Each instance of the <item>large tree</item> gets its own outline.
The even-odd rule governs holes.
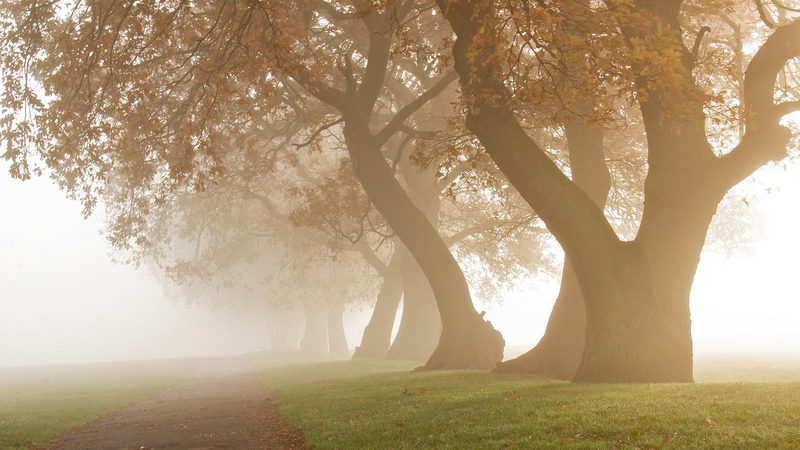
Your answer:
[[[430,7],[410,0],[386,3],[363,1],[330,3],[317,1],[185,2],[167,0],[153,3],[99,2],[3,2],[4,139],[15,174],[26,176],[26,155],[32,151],[40,154],[65,189],[83,198],[89,209],[108,187],[108,179],[124,179],[133,188],[160,185],[151,201],[158,204],[176,185],[190,185],[201,191],[225,171],[223,153],[233,148],[246,152],[259,144],[259,124],[266,118],[277,119],[296,106],[307,109],[324,131],[339,122],[354,171],[368,196],[420,265],[433,290],[443,322],[442,339],[427,368],[491,368],[502,358],[503,338],[474,308],[464,274],[438,232],[397,181],[380,150],[388,140],[403,129],[405,120],[455,79],[438,56],[426,50],[425,33],[438,31],[439,18]],[[409,72],[390,69],[390,59],[403,57],[422,62],[425,73],[438,74],[438,82],[398,110],[383,108],[378,100],[388,76],[413,84]],[[374,127],[376,114],[392,115],[386,126]],[[285,90],[291,91],[293,101],[286,102]],[[147,208],[147,202],[130,206]]]
[[[754,53],[743,80],[744,134],[731,151],[712,147],[706,129],[708,95],[694,76],[698,47],[686,41],[681,14],[692,14],[680,1],[535,2],[437,1],[458,37],[453,53],[468,104],[467,127],[476,134],[500,169],[545,222],[571,261],[584,299],[587,314],[585,347],[575,379],[579,381],[642,382],[692,380],[692,346],[689,309],[689,292],[710,221],[726,192],[766,163],[784,158],[793,132],[780,122],[786,114],[800,109],[800,102],[784,91],[784,101],[776,101],[776,80],[786,64],[800,54],[800,21],[778,26]],[[622,241],[596,203],[580,186],[568,178],[521,126],[516,105],[538,99],[525,94],[534,91],[518,55],[558,57],[550,44],[563,20],[585,28],[585,39],[572,41],[566,57],[583,59],[593,69],[592,76],[575,79],[575,91],[601,99],[628,94],[641,111],[647,138],[649,168],[644,190],[645,201],[640,227],[634,240]]]

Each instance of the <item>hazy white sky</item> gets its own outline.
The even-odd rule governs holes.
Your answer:
[[[67,200],[47,178],[21,182],[8,178],[6,165],[0,163],[0,366],[109,360],[233,354],[266,349],[267,342],[264,317],[240,317],[235,311],[215,310],[181,304],[165,298],[161,287],[149,273],[110,263],[107,242],[98,235],[99,219],[82,220],[78,203]],[[692,297],[695,351],[699,356],[715,351],[738,354],[789,352],[800,357],[800,294],[798,288],[800,241],[797,224],[800,219],[800,170],[796,167],[785,173],[774,169],[761,176],[769,180],[780,179],[781,190],[770,195],[764,208],[772,212],[766,222],[767,236],[752,255],[726,259],[707,254],[701,263]],[[503,333],[509,345],[533,346],[541,335],[558,288],[554,283],[516,294],[499,307],[489,309],[486,316]],[[351,348],[357,345],[366,317],[351,313],[347,321],[354,325],[347,334]]]
[[[215,355],[263,349],[265,345],[264,322],[252,317],[244,319],[227,310],[211,311],[202,307],[177,304],[166,299],[161,285],[145,271],[111,263],[108,256],[109,246],[98,234],[101,224],[98,219],[83,220],[78,203],[66,199],[48,179],[35,179],[24,183],[10,179],[3,164],[0,179],[0,327],[0,365],[34,364],[117,359],[158,358],[172,356]]]

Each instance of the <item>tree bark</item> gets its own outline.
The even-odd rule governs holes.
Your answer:
[[[346,115],[344,134],[354,171],[370,199],[420,265],[432,288],[442,320],[442,336],[436,350],[422,369],[493,369],[502,359],[502,354],[505,343],[501,334],[479,315],[473,305],[465,277],[460,267],[435,228],[420,209],[416,207],[396,179],[369,131],[368,118],[355,112]]]
[[[578,280],[570,263],[569,258],[565,258],[560,290],[549,319],[545,333],[537,345],[531,350],[515,359],[499,364],[496,371],[502,373],[526,373],[539,375],[548,378],[568,380],[574,377],[582,357],[586,335],[586,312],[583,298]],[[604,134],[602,128],[586,123],[580,116],[565,117],[565,133],[567,140],[573,182],[583,189],[600,208],[604,207],[611,184],[610,175],[605,161],[603,144]],[[587,105],[585,109],[588,113],[592,109]]]
[[[355,348],[352,359],[367,358],[384,359],[390,347],[393,329],[397,312],[403,292],[402,280],[399,255],[396,250],[388,266],[370,320],[363,333],[361,345]]]
[[[398,249],[402,264],[403,312],[398,332],[386,356],[387,359],[407,360],[424,362],[428,360],[437,346],[441,333],[441,319],[431,287],[419,265],[405,247],[399,244]]]
[[[565,261],[562,275],[561,288],[549,318],[545,333],[534,348],[514,359],[500,363],[494,371],[500,373],[522,373],[538,375],[547,378],[571,380],[575,375],[583,353],[586,333],[586,315],[583,297],[576,277],[568,261]]]
[[[346,338],[343,322],[344,306],[337,303],[329,306],[327,319],[328,339],[330,351],[330,355],[337,358],[346,359],[350,357],[350,352]]]
[[[301,340],[299,346],[302,351],[308,353],[315,355],[324,355],[328,354],[327,328],[327,322],[324,311],[315,305],[309,305],[308,302],[305,306],[305,326],[303,338]]]

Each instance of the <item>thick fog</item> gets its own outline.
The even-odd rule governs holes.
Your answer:
[[[67,200],[45,177],[23,183],[9,178],[3,165],[0,177],[0,302],[0,366],[196,356],[228,355],[269,349],[266,317],[221,308],[213,309],[167,298],[162,287],[148,271],[110,263],[108,243],[97,234],[102,224],[96,217],[83,221],[78,203]],[[727,257],[706,253],[701,262],[692,295],[692,314],[696,355],[800,354],[800,295],[796,284],[800,241],[798,234],[800,187],[798,170],[772,168],[761,172],[766,187],[779,186],[758,205],[770,214],[765,221],[766,236],[750,254]],[[507,340],[507,355],[532,347],[544,331],[550,308],[559,289],[556,282],[523,286],[500,306],[479,305]],[[347,338],[351,349],[357,346],[370,310],[346,312]]]

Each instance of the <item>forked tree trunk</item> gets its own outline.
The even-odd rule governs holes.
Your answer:
[[[386,356],[387,359],[407,360],[424,362],[428,360],[436,347],[441,333],[441,320],[434,296],[427,279],[419,266],[408,251],[399,244],[398,249],[402,263],[403,311],[398,332]]]
[[[361,343],[355,350],[352,359],[367,358],[373,358],[378,359],[385,358],[390,347],[392,334],[397,312],[403,292],[399,255],[395,252],[388,266],[369,322],[364,331]]]
[[[571,183],[538,145],[528,136],[515,117],[508,101],[512,95],[504,83],[506,74],[493,65],[482,64],[497,48],[496,36],[486,32],[485,18],[497,17],[494,2],[436,0],[458,37],[452,51],[465,97],[475,100],[467,115],[467,128],[475,133],[499,168],[546,224],[570,258],[586,304],[586,346],[574,380],[596,382],[692,382],[692,347],[689,296],[708,226],[724,193],[763,164],[784,158],[791,132],[777,123],[783,115],[795,109],[795,104],[774,105],[775,80],[787,62],[800,54],[800,21],[779,27],[756,53],[744,76],[744,104],[749,113],[747,128],[741,143],[723,158],[716,155],[706,136],[703,104],[692,97],[697,83],[692,74],[695,60],[681,38],[681,2],[642,0],[634,5],[657,19],[668,32],[658,37],[666,44],[664,55],[681,55],[682,69],[674,72],[678,79],[673,88],[651,89],[649,82],[637,83],[638,99],[648,142],[648,173],[645,185],[645,203],[639,233],[633,242],[621,242],[609,223],[586,194]],[[619,27],[631,41],[653,38],[653,26],[641,27],[638,14],[635,21]]]
[[[328,354],[328,345],[327,320],[325,311],[314,305],[305,304],[305,325],[304,334],[299,346],[302,351],[308,353],[315,355],[324,355]]]
[[[328,339],[330,351],[330,355],[336,358],[346,359],[350,357],[350,353],[345,334],[343,321],[344,311],[344,306],[340,304],[333,304],[329,306],[327,319]]]
[[[597,382],[691,382],[693,378],[691,323],[689,301],[691,288],[708,228],[722,194],[715,186],[715,181],[702,166],[684,167],[684,177],[673,179],[650,177],[646,185],[647,200],[639,232],[635,241],[623,244],[621,248],[594,262],[595,270],[585,273],[582,285],[587,311],[586,346],[575,380]]]
[[[568,380],[574,377],[582,357],[586,335],[586,312],[583,298],[577,278],[568,258],[565,257],[560,290],[549,319],[545,333],[537,345],[531,350],[515,359],[499,364],[496,371],[502,373],[523,373],[534,374],[549,378]],[[604,207],[610,189],[611,181],[604,155],[604,133],[601,128],[587,123],[580,117],[565,117],[565,134],[567,139],[572,180],[587,193],[598,206]],[[590,105],[585,105],[584,112],[589,113],[591,109]]]

